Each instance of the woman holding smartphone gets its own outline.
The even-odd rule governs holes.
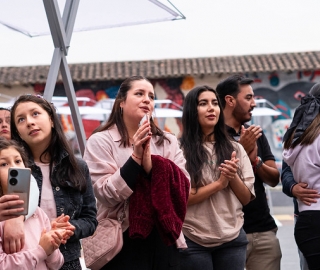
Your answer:
[[[11,110],[11,128],[12,138],[22,144],[26,150],[31,164],[30,167],[33,175],[37,181],[40,193],[39,201],[39,205],[53,222],[59,222],[58,226],[64,226],[65,223],[69,223],[75,227],[74,235],[70,237],[65,245],[61,245],[60,249],[64,257],[65,262],[61,269],[82,269],[80,262],[80,239],[87,237],[93,234],[97,226],[96,213],[96,201],[93,192],[89,171],[86,164],[82,159],[76,158],[72,151],[64,134],[61,123],[52,104],[47,101],[40,96],[30,95],[22,95],[15,102]],[[60,223],[61,219],[66,222]]]
[[[99,128],[87,141],[84,157],[90,170],[98,207],[98,219],[106,217],[117,219],[125,208],[125,219],[122,224],[123,234],[123,248],[111,261],[102,268],[110,270],[114,269],[131,270],[129,269],[152,270],[180,269],[178,248],[186,247],[181,232],[189,190],[189,176],[185,169],[185,160],[181,151],[176,137],[170,133],[164,132],[157,127],[151,118],[139,124],[145,114],[153,115],[155,94],[153,86],[146,78],[139,76],[134,76],[125,80],[121,85],[114,103],[110,117],[107,123]],[[177,178],[170,178],[169,166],[176,174]],[[170,197],[169,187],[175,190],[174,199]],[[125,201],[129,201],[129,206],[125,207]],[[174,228],[170,226],[174,224]]]

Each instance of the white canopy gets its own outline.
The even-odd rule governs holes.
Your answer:
[[[154,114],[155,118],[181,118],[182,116],[182,111],[180,110],[171,109],[167,108],[155,108],[155,110]]]
[[[71,110],[73,122],[81,152],[83,155],[85,147],[85,138],[83,125],[81,119],[70,72],[66,58],[70,45],[71,37],[74,30],[79,31],[98,29],[137,24],[140,24],[186,18],[169,2],[171,8],[158,0],[49,0],[0,0],[0,23],[12,29],[20,32],[29,36],[45,35],[51,33],[54,45],[54,50],[44,94],[44,98],[51,102],[59,70],[60,71]]]
[[[12,107],[13,103],[5,103],[1,102],[0,105],[1,109],[2,108],[10,109]]]
[[[151,23],[181,18],[184,16],[177,11],[171,9],[166,5],[156,0],[80,0],[74,27],[74,31],[84,31],[117,27],[122,26]],[[50,31],[43,2],[39,0],[0,0],[0,23],[12,29],[20,32],[31,37],[45,35],[49,35]],[[57,0],[60,11],[62,12],[67,0]]]
[[[252,116],[276,116],[281,115],[281,112],[276,110],[264,107],[257,107],[255,108],[254,108],[252,112]]]
[[[159,104],[165,104],[169,105],[174,102],[168,99],[162,99],[160,100],[156,100],[154,101],[155,105],[154,114],[152,115],[156,118],[181,118],[182,116],[182,110],[179,110],[167,108],[160,108],[156,106]],[[97,102],[94,106],[96,108],[103,108],[111,111],[115,99],[104,99],[102,100]],[[104,115],[99,116],[87,115],[82,118],[87,119],[93,119],[97,120],[104,121],[109,117]]]
[[[104,99],[97,102],[87,97],[76,97],[76,100],[84,103],[83,106],[79,106],[80,113],[83,119],[97,120],[102,121],[106,121],[110,115],[115,99]],[[156,107],[154,110],[154,118],[182,118],[182,110],[179,110],[167,108],[160,108]],[[70,115],[71,111],[69,106],[65,106],[68,102],[67,97],[56,97],[52,97],[52,101],[56,109],[58,114],[63,114]],[[162,100],[155,100],[155,105],[160,104],[168,104],[168,105],[172,103],[172,101],[168,99],[164,99]],[[88,102],[95,102],[94,106],[87,106],[85,103]]]
[[[80,115],[87,115],[89,114],[94,115],[98,117],[101,115],[108,115],[112,112],[111,111],[106,109],[93,107],[91,106],[81,106],[77,107],[79,108]],[[70,115],[71,115],[71,112],[70,107],[66,106],[61,106],[63,107],[56,107],[56,110],[57,114]]]
[[[89,107],[92,108],[93,113],[89,112],[85,113],[87,111],[81,108],[84,108],[80,106],[79,109],[80,109],[80,114],[83,114],[83,119],[89,119],[93,120],[106,121],[110,115],[111,111],[107,109],[103,109],[96,107]],[[154,115],[155,118],[181,118],[182,116],[182,111],[178,110],[171,109],[165,108],[155,108]],[[97,111],[102,110],[108,111],[105,113],[101,113],[100,115]],[[59,113],[60,112],[60,108],[58,108]],[[82,110],[83,113],[81,113]]]
[[[257,105],[252,112],[252,116],[277,116],[281,115],[281,112],[277,109],[278,108],[271,103],[271,102],[266,99],[255,99],[255,102]]]

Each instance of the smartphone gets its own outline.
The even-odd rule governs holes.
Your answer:
[[[150,122],[150,117],[148,113],[147,112],[141,120],[139,126],[140,126],[147,120],[149,124]],[[146,133],[144,137],[144,139],[147,135],[148,137],[148,133]],[[145,145],[144,143],[143,146]]]
[[[149,124],[150,122],[150,118],[148,113],[146,113],[141,120],[139,126],[140,126],[147,120]]]
[[[16,213],[16,215],[28,215],[29,199],[30,188],[31,174],[31,170],[28,168],[9,168],[8,177],[7,190],[8,194],[14,194],[19,195],[20,199],[24,201],[23,207],[25,209],[21,212]],[[19,208],[21,207],[20,205]]]

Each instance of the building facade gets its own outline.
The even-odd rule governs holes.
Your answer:
[[[168,108],[177,109],[183,106],[184,96],[194,87],[200,85],[208,85],[215,88],[218,82],[232,74],[240,73],[254,80],[253,87],[256,98],[265,99],[282,113],[278,116],[253,116],[252,123],[261,125],[269,140],[272,150],[280,165],[282,148],[282,137],[292,118],[295,108],[300,104],[300,100],[310,89],[316,83],[320,81],[320,52],[305,52],[301,53],[295,53],[217,57],[182,59],[152,60],[148,61],[118,62],[75,64],[69,65],[77,97],[89,97],[94,103],[107,98],[115,98],[117,92],[122,81],[126,78],[133,75],[141,75],[147,77],[154,85],[157,99],[168,99],[173,101]],[[43,93],[48,72],[50,66],[36,66],[34,67],[4,67],[0,69],[0,102],[6,102],[8,96],[15,97],[24,94]],[[180,118],[157,119],[164,128],[179,136],[182,127]],[[92,119],[83,119],[87,137],[101,122]],[[61,116],[62,121],[66,132],[72,133],[73,128],[70,116]],[[65,96],[64,86],[60,77],[58,77],[54,96]]]

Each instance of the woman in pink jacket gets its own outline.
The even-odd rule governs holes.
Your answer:
[[[98,207],[98,220],[107,216],[115,219],[120,216],[124,208],[125,201],[129,199],[129,205],[126,209],[126,217],[122,224],[124,244],[122,250],[106,265],[101,269],[137,269],[141,270],[162,269],[180,269],[179,254],[178,248],[186,247],[181,229],[184,218],[189,190],[189,176],[185,169],[185,160],[181,151],[176,137],[159,129],[151,119],[140,122],[146,114],[151,116],[154,109],[154,103],[155,95],[153,86],[146,78],[139,76],[134,76],[125,80],[120,87],[108,122],[102,126],[88,139],[84,156],[90,171]],[[174,234],[168,238],[168,234],[163,235],[164,219],[176,225]],[[172,172],[179,176],[174,179],[169,178]],[[171,194],[166,185],[175,190],[175,194]],[[162,167],[160,163],[170,167],[172,171],[166,171],[168,167]],[[172,210],[166,212],[167,208]]]

